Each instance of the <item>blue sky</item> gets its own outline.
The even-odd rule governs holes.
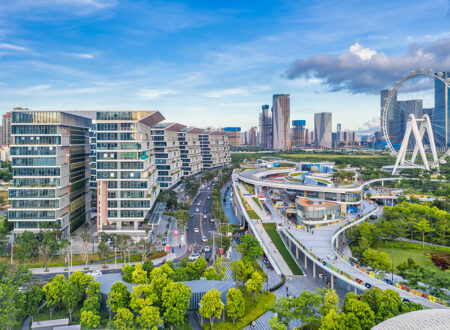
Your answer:
[[[347,130],[377,125],[379,113],[379,90],[389,86],[404,73],[430,66],[437,70],[450,70],[450,4],[447,0],[397,1],[188,1],[184,2],[123,0],[0,0],[0,108],[3,113],[17,106],[33,109],[158,109],[170,120],[197,126],[241,126],[245,129],[258,124],[258,115],[262,104],[270,104],[273,93],[291,93],[291,119],[306,119],[308,127],[312,127],[313,112],[333,111],[333,126],[340,121]]]

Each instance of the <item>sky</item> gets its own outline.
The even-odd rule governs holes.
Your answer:
[[[291,96],[291,119],[306,119],[308,128],[313,128],[313,116],[315,112],[329,111],[333,113],[333,128],[340,122],[344,129],[366,131],[379,125],[380,89],[392,87],[406,72],[432,68],[437,71],[450,71],[450,2],[446,0],[370,1],[307,1],[243,0],[211,1],[89,0],[0,0],[0,115],[17,107],[44,110],[96,110],[141,109],[161,111],[167,120],[200,127],[240,126],[244,129],[258,125],[258,115],[263,104],[271,104],[273,94],[286,93]]]

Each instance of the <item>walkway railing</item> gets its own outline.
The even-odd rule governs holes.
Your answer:
[[[371,212],[362,218],[355,221],[350,222],[339,228],[335,232],[331,239],[331,244],[334,250],[339,257],[345,262],[354,268],[364,273],[377,280],[386,284],[394,286],[397,288],[419,297],[423,298],[430,301],[448,307],[448,302],[437,297],[435,297],[419,290],[410,288],[402,283],[390,280],[386,277],[381,276],[372,271],[365,268],[355,263],[348,258],[341,252],[335,248],[334,242],[339,235],[348,229],[354,226],[359,224],[364,221],[373,214],[377,212],[379,206],[376,206],[375,210]],[[364,286],[368,287],[367,285]]]

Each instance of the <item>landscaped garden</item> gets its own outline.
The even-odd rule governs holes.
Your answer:
[[[263,226],[274,244],[281,255],[291,270],[294,275],[301,275],[304,274],[288,250],[284,243],[282,239],[276,230],[276,223],[263,223]]]

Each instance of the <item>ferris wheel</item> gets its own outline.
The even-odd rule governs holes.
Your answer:
[[[403,75],[401,81],[395,82],[394,88],[388,91],[384,101],[381,122],[383,134],[387,145],[392,155],[397,157],[394,174],[398,165],[410,167],[421,166],[427,169],[439,169],[439,164],[446,164],[446,159],[450,154],[450,122],[448,122],[448,91],[450,87],[450,78],[445,73],[421,70],[417,73],[413,71],[408,75]],[[418,153],[422,158],[423,165],[415,165]]]

